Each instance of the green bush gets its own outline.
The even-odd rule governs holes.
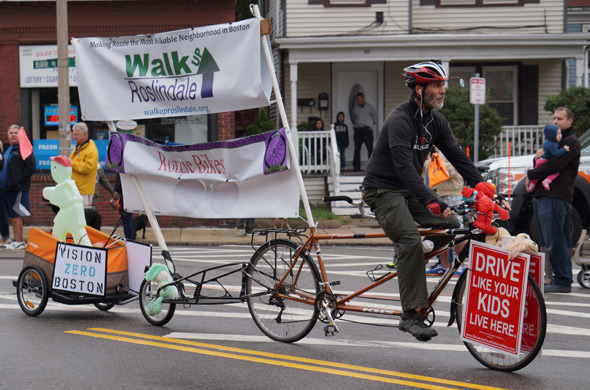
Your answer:
[[[574,114],[574,120],[573,127],[577,135],[581,135],[585,130],[590,129],[590,89],[582,87],[573,87],[562,91],[557,95],[551,96],[547,98],[544,108],[547,111],[552,113],[557,107],[568,107]]]
[[[446,93],[445,102],[441,112],[449,122],[460,145],[464,148],[469,147],[470,151],[470,156],[474,156],[474,123],[475,105],[471,104],[469,100],[469,91],[452,88],[448,88]],[[503,120],[499,113],[488,104],[480,105],[479,112],[479,160],[485,159],[494,153],[496,142],[495,137],[502,131]]]
[[[315,220],[336,220],[341,221],[342,217],[331,212],[330,208],[324,204],[310,204],[311,212]],[[307,219],[307,217],[302,202],[300,202],[299,214],[302,218]]]
[[[267,111],[265,109],[261,109],[257,117],[255,122],[247,127],[246,131],[246,135],[248,136],[270,131],[275,130],[276,128],[275,124],[270,121],[268,115]]]

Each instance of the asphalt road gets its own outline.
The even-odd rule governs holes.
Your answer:
[[[438,337],[427,343],[420,343],[397,329],[397,321],[380,317],[364,317],[345,315],[344,319],[366,321],[371,326],[340,320],[340,332],[332,337],[324,337],[323,323],[318,323],[310,334],[298,343],[286,344],[271,341],[258,330],[243,303],[185,308],[179,307],[171,321],[163,327],[152,326],[142,317],[137,300],[104,313],[91,305],[71,306],[50,301],[44,312],[37,317],[26,316],[18,305],[12,281],[16,279],[22,265],[19,254],[0,251],[0,335],[2,388],[18,389],[41,385],[44,389],[105,388],[152,389],[173,388],[221,389],[337,389],[398,389],[414,388],[437,389],[583,389],[588,387],[587,372],[590,356],[588,349],[590,334],[590,291],[575,283],[571,294],[551,294],[546,296],[549,324],[542,355],[521,371],[510,374],[493,371],[484,367],[471,356],[460,341],[456,326],[446,327],[452,285],[436,305]],[[390,247],[324,247],[323,252],[331,278],[342,281],[338,291],[348,291],[367,282],[366,270],[390,261]],[[247,261],[253,250],[247,246],[223,246],[219,247],[178,247],[171,250],[179,273],[183,275],[223,262]],[[393,282],[381,291],[382,295],[397,296],[397,283]],[[239,280],[229,280],[225,286],[231,294],[239,293]],[[431,288],[436,278],[429,278]]]

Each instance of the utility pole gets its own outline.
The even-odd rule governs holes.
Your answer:
[[[65,156],[69,157],[71,149],[70,120],[69,72],[68,37],[67,0],[56,0],[57,26],[58,65],[58,104],[59,126],[59,154]]]

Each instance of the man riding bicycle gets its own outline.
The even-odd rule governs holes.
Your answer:
[[[400,295],[403,313],[398,326],[400,330],[410,333],[420,341],[428,341],[439,333],[424,323],[428,307],[425,262],[421,238],[416,223],[423,227],[430,227],[438,229],[458,228],[461,222],[451,214],[451,209],[421,179],[424,162],[434,146],[438,147],[469,185],[473,186],[483,180],[478,170],[459,146],[448,122],[440,112],[432,110],[443,108],[445,93],[445,82],[449,79],[446,70],[434,60],[415,64],[404,69],[405,84],[411,89],[411,99],[394,108],[385,121],[366,169],[366,174],[363,184],[363,199],[375,214],[377,221],[387,235],[397,246],[399,254],[397,264]],[[437,249],[449,242],[449,237],[431,238]]]

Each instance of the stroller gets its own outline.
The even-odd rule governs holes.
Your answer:
[[[585,288],[590,288],[590,233],[584,237],[581,243],[575,248],[573,256],[572,256],[576,264],[582,267],[577,276],[577,279],[580,285]]]

